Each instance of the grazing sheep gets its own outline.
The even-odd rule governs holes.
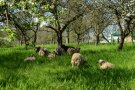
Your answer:
[[[48,54],[48,58],[51,58],[49,59],[56,57],[56,55],[57,55],[55,51],[52,52]]]
[[[32,55],[30,56],[25,58],[24,61],[25,62],[29,61],[30,62],[35,61],[36,58]]]
[[[68,48],[74,48],[74,47],[62,45],[61,48],[64,49],[65,52],[67,52]]]
[[[42,48],[38,51],[38,55],[41,56],[45,56],[44,48],[43,50]]]
[[[101,60],[98,61],[100,68],[101,69],[109,69],[114,67],[115,66],[111,63],[107,61],[99,59]]]
[[[36,47],[36,53],[38,53],[38,55],[42,56],[46,56],[50,53],[49,52],[45,47],[45,49],[40,47]]]
[[[80,48],[68,48],[67,52],[69,55],[73,55],[75,53],[80,53]]]
[[[74,53],[72,56],[71,61],[72,67],[76,65],[78,66],[85,63],[86,62],[80,53]]]
[[[47,55],[51,52],[46,48],[44,48],[45,56],[49,56]]]

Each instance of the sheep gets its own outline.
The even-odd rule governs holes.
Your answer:
[[[101,59],[98,61],[100,68],[101,69],[105,69],[103,70],[108,69],[114,68],[114,65],[111,63],[107,61]]]
[[[80,48],[68,48],[67,52],[69,55],[73,55],[75,53],[80,53]]]
[[[74,47],[62,45],[61,48],[64,49],[65,52],[67,52],[68,48],[74,48]]]
[[[53,58],[57,56],[56,52],[54,51],[48,54],[48,58],[52,59]]]
[[[29,61],[30,62],[35,61],[36,58],[32,55],[30,56],[25,58],[24,61],[25,62]]]
[[[45,56],[45,52],[44,49],[40,48],[39,52],[38,50],[38,55],[41,56]]]
[[[36,53],[38,53],[38,55],[42,56],[46,56],[50,53],[49,52],[45,47],[45,49],[40,47],[36,47]]]
[[[71,61],[72,67],[76,65],[79,66],[82,64],[84,64],[86,62],[80,53],[74,53],[72,56]]]
[[[44,49],[45,56],[49,56],[47,55],[51,52],[46,48],[44,48]]]

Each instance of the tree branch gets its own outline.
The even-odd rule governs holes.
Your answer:
[[[63,32],[67,27],[70,23],[76,20],[84,14],[82,13],[81,13],[77,15],[70,20],[66,22],[64,26],[61,30]]]
[[[57,29],[56,29],[53,27],[49,25],[50,26],[46,26],[46,28],[49,28],[55,31],[56,32],[58,32]]]
[[[108,39],[105,37],[103,33],[102,34],[102,38],[104,39],[109,43],[110,43]]]

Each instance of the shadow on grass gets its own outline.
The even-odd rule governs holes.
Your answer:
[[[10,71],[6,72],[6,71],[2,73],[2,76],[1,74],[2,79],[0,79],[0,86],[3,87],[12,86],[17,87],[17,84],[19,87],[18,82],[19,82],[23,83],[21,82],[25,83],[27,81],[28,77],[24,76],[26,75],[19,74],[14,71]]]
[[[5,55],[0,55],[0,87],[6,88],[8,86],[16,87],[19,86],[19,82],[25,84],[23,85],[27,85],[25,83],[27,82],[28,76],[25,76],[23,73],[23,71],[27,70],[26,71],[26,72],[29,71],[27,72],[31,71],[32,68],[37,65],[39,66],[40,65],[46,63],[45,59],[47,58],[43,57],[40,57],[36,56],[39,60],[32,62],[24,62],[24,58],[28,56],[28,54],[29,56],[31,52],[26,52],[28,53],[22,52],[13,52],[9,53]]]
[[[74,85],[78,83],[79,81],[80,85],[84,85],[86,86],[88,90],[90,89],[95,90],[93,89],[98,89],[102,90],[99,88],[103,87],[104,90],[108,90],[108,88],[110,88],[109,90],[112,89],[110,90],[114,89],[112,90],[118,89],[118,88],[123,90],[128,89],[130,89],[129,82],[131,80],[135,78],[135,70],[121,69],[104,70],[98,70],[98,69],[96,70],[88,68],[87,69],[83,68],[79,69],[72,69],[68,71],[64,72],[51,73],[53,74],[51,75],[55,75],[55,78],[53,79],[57,79],[57,80],[62,82],[66,80],[68,82],[72,81],[74,84],[70,86],[68,86],[74,88]]]
[[[26,66],[31,67],[37,64],[41,64],[46,63],[47,60],[46,59],[48,58],[44,57],[39,57],[35,52],[34,55],[36,57],[36,61],[30,62],[24,62],[24,59],[32,54],[31,53],[30,51],[25,52],[21,52],[17,51],[18,52],[14,51],[16,52],[10,52],[6,54],[2,55],[0,55],[0,67],[5,68],[12,70],[15,70],[20,68],[24,68],[28,67]]]

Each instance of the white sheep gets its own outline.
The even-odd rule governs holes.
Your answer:
[[[78,66],[85,63],[85,61],[81,54],[79,53],[74,53],[72,56],[71,61],[72,67],[76,65]]]
[[[75,53],[80,53],[80,48],[68,48],[67,52],[69,55],[73,55]]]
[[[26,57],[24,60],[24,62],[30,61],[29,62],[35,61],[36,58],[32,55],[33,56]]]
[[[114,65],[111,63],[107,61],[100,59],[98,62],[101,70],[102,69],[107,69],[114,68]]]
[[[37,52],[39,56],[48,56],[49,52],[50,53],[47,48],[36,47],[36,54]]]
[[[38,53],[38,55],[43,56],[45,56],[45,53],[43,49],[40,49]]]
[[[56,57],[56,55],[57,55],[55,51],[52,52],[51,51],[48,55],[48,59],[49,57],[50,59]]]

